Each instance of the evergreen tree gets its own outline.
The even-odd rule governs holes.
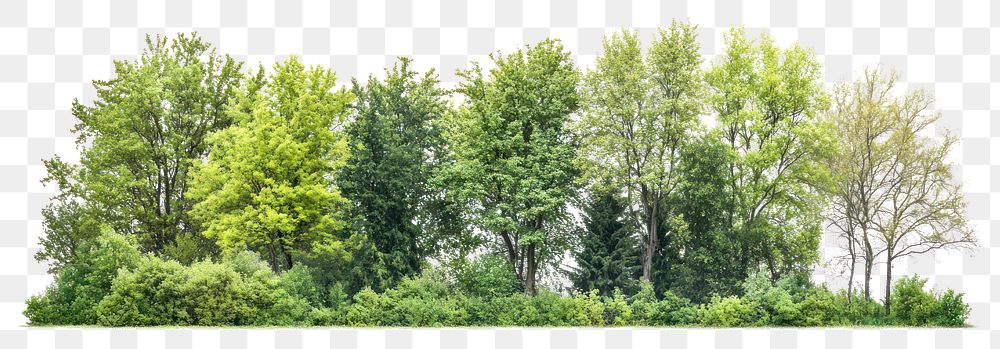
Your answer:
[[[603,295],[611,295],[616,289],[632,295],[638,288],[638,279],[641,275],[640,247],[632,229],[624,222],[626,211],[625,200],[618,194],[619,190],[594,187],[582,208],[584,227],[581,237],[581,248],[572,253],[578,266],[569,277],[578,291],[586,292],[595,288]]]
[[[432,237],[438,222],[447,221],[449,217],[441,217],[438,203],[442,200],[439,190],[432,186],[431,179],[440,161],[440,154],[443,143],[438,122],[447,109],[446,91],[436,86],[438,82],[433,70],[421,75],[410,69],[410,59],[403,58],[397,66],[388,71],[384,82],[370,76],[366,85],[353,81],[353,92],[358,97],[354,105],[354,121],[346,126],[350,144],[351,155],[338,180],[344,195],[352,202],[358,230],[365,234],[375,249],[375,262],[385,271],[383,279],[370,286],[377,290],[392,286],[404,277],[418,275],[425,258],[433,252]]]

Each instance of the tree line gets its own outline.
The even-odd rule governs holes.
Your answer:
[[[638,33],[624,30],[604,38],[604,50],[591,70],[579,70],[559,40],[547,39],[512,52],[492,54],[489,70],[473,62],[454,90],[441,89],[435,71],[417,72],[406,57],[378,77],[340,87],[330,68],[304,65],[293,55],[267,71],[219,54],[195,34],[147,38],[147,49],[135,61],[116,61],[114,78],[94,82],[98,98],[89,106],[74,100],[79,163],[52,158],[44,162],[58,193],[43,211],[45,233],[36,259],[49,262],[57,282],[43,295],[29,300],[29,320],[53,324],[71,302],[90,315],[63,323],[94,323],[108,313],[105,324],[136,324],[127,319],[151,315],[149,324],[188,323],[192,320],[165,320],[136,309],[113,308],[121,299],[146,292],[125,290],[172,286],[178,303],[215,283],[243,283],[274,297],[251,294],[243,306],[266,308],[307,304],[318,309],[342,309],[341,322],[352,307],[383,297],[406,297],[405,287],[444,287],[432,282],[436,273],[474,294],[541,295],[562,291],[554,280],[565,274],[579,296],[594,292],[603,310],[611,309],[616,292],[631,304],[643,297],[715,304],[792,284],[811,285],[807,275],[819,261],[820,237],[825,228],[838,231],[850,277],[846,303],[875,304],[869,286],[874,266],[883,260],[888,271],[883,316],[891,316],[892,263],[903,256],[974,245],[959,184],[954,181],[946,155],[958,139],[949,134],[941,143],[925,133],[938,117],[924,91],[898,93],[894,74],[870,70],[859,80],[827,91],[821,83],[822,66],[810,51],[796,45],[781,47],[766,35],[752,39],[737,27],[726,35],[724,52],[705,69],[694,26],[676,21],[643,49]],[[76,288],[99,268],[107,278],[90,297]],[[920,298],[955,311],[955,295]],[[748,318],[768,302],[748,297]],[[209,320],[207,324],[270,323],[262,320]],[[112,258],[93,251],[120,255],[132,247],[135,257]],[[196,300],[182,312],[193,317]],[[864,286],[858,295],[853,286],[858,278]],[[117,240],[118,248],[99,248]],[[151,297],[171,301],[149,289]]]

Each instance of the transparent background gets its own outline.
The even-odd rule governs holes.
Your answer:
[[[447,0],[326,1],[316,0],[268,1],[209,0],[107,1],[4,0],[0,5],[0,347],[129,347],[207,348],[328,346],[354,348],[485,347],[562,348],[651,346],[768,347],[988,347],[1000,323],[1000,256],[990,258],[999,241],[991,242],[994,227],[1000,228],[1000,171],[1000,116],[991,110],[1000,106],[1000,31],[1000,5],[986,1],[903,0],[807,1],[639,1],[465,1]],[[968,214],[979,236],[980,246],[971,252],[927,254],[899,263],[895,275],[915,273],[930,278],[935,287],[960,289],[972,307],[971,330],[866,329],[736,329],[718,330],[600,329],[294,330],[142,329],[24,329],[24,299],[43,290],[52,279],[33,258],[42,229],[40,211],[53,191],[38,181],[46,174],[41,160],[57,154],[67,159],[77,159],[69,107],[74,97],[89,102],[95,95],[90,80],[109,78],[113,59],[130,59],[145,47],[144,35],[197,31],[223,52],[265,67],[290,54],[299,54],[305,62],[332,66],[342,83],[371,74],[378,75],[399,56],[412,56],[418,69],[436,68],[446,86],[456,83],[455,71],[474,61],[487,63],[487,55],[497,50],[506,52],[546,37],[561,38],[582,67],[589,67],[601,49],[601,36],[622,27],[637,28],[648,43],[657,27],[669,25],[672,19],[687,19],[699,26],[703,53],[710,58],[723,48],[722,36],[732,24],[745,26],[750,33],[768,32],[784,45],[797,42],[814,50],[825,66],[825,81],[831,84],[852,79],[866,65],[880,63],[899,71],[904,87],[930,89],[937,95],[936,109],[944,113],[937,130],[951,129],[962,137],[952,158],[969,202]],[[842,270],[826,264],[816,269],[815,280],[843,287]],[[824,239],[824,262],[837,253],[832,239]],[[884,278],[877,276],[875,294],[880,294]]]

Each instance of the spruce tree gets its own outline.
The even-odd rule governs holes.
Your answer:
[[[640,247],[634,233],[624,221],[626,210],[625,200],[613,189],[594,187],[582,208],[584,227],[581,238],[581,248],[573,252],[578,267],[570,276],[573,286],[582,293],[596,288],[602,295],[610,295],[617,289],[631,295],[637,290],[638,279],[641,275]]]

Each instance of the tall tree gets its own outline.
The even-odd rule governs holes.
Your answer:
[[[344,247],[335,234],[346,226],[346,201],[341,195],[331,175],[344,165],[348,154],[347,141],[340,130],[348,114],[347,106],[354,96],[344,89],[334,91],[335,75],[328,69],[317,67],[308,69],[293,56],[273,67],[275,71],[260,88],[249,87],[229,111],[237,124],[212,135],[209,139],[212,148],[207,161],[196,165],[188,194],[196,203],[191,214],[206,226],[205,235],[215,240],[224,251],[236,251],[246,248],[257,251],[266,257],[275,272],[291,269],[296,254],[307,254],[317,250]]]
[[[45,161],[48,174],[46,181],[57,184],[59,194],[44,212],[46,236],[42,240],[43,249],[36,257],[40,259],[52,258],[55,266],[66,263],[84,239],[95,237],[103,224],[120,233],[135,235],[146,252],[163,253],[175,248],[178,239],[198,242],[197,225],[187,216],[192,204],[185,196],[189,171],[193,162],[207,154],[206,136],[212,132],[229,126],[232,120],[224,111],[242,79],[241,64],[227,56],[218,56],[210,45],[197,36],[180,34],[173,41],[159,36],[146,38],[147,48],[136,61],[115,61],[113,79],[93,81],[97,96],[92,107],[74,100],[71,111],[78,121],[74,129],[81,154],[79,165],[67,163],[58,157]],[[194,251],[203,256],[209,251]]]
[[[354,120],[345,127],[350,143],[351,155],[339,178],[339,183],[345,197],[351,200],[357,218],[357,225],[373,244],[388,278],[382,285],[371,285],[379,290],[392,286],[402,278],[419,274],[424,259],[433,252],[432,234],[439,222],[448,220],[438,208],[443,207],[441,191],[432,184],[432,178],[440,163],[443,144],[440,121],[447,109],[446,92],[437,86],[438,81],[433,70],[421,75],[410,69],[410,60],[404,57],[393,69],[388,70],[384,82],[370,76],[365,86],[354,81],[352,91],[358,97],[353,106]]]
[[[821,218],[818,208],[823,206],[826,189],[830,181],[828,165],[836,144],[831,126],[820,118],[829,101],[822,88],[820,65],[812,53],[796,45],[786,49],[779,48],[769,36],[763,36],[756,42],[746,36],[742,29],[735,28],[726,36],[726,51],[705,77],[713,90],[709,101],[717,115],[722,138],[734,155],[729,171],[731,210],[727,219],[729,225],[743,236],[740,250],[737,255],[746,270],[754,270],[761,264],[770,272],[773,283],[785,272],[807,269],[817,260]]]
[[[837,183],[830,212],[830,224],[844,239],[849,271],[849,296],[853,293],[856,266],[859,258],[863,265],[863,297],[870,299],[870,283],[874,264],[883,250],[878,247],[874,223],[882,201],[886,199],[884,192],[894,179],[885,175],[889,167],[893,166],[893,160],[886,141],[894,131],[896,120],[890,115],[895,99],[891,92],[894,87],[896,79],[894,75],[882,77],[879,71],[866,69],[864,79],[838,86],[834,94],[834,107],[831,112],[832,119],[837,128],[840,150],[832,165]]]
[[[675,168],[680,160],[680,152],[698,126],[703,85],[695,26],[674,22],[668,30],[662,30],[644,56],[637,32],[622,31],[604,39],[604,54],[597,59],[595,69],[587,74],[584,83],[585,104],[579,125],[586,171],[591,176],[617,181],[625,189],[629,211],[629,222],[643,232],[643,279],[652,280],[653,264],[665,209],[663,205],[678,183]]]
[[[838,92],[836,119],[844,132],[842,139],[845,150],[842,156],[857,155],[856,164],[843,169],[846,173],[841,184],[839,199],[843,203],[846,214],[839,219],[855,225],[864,235],[862,240],[849,242],[854,244],[861,243],[863,252],[876,255],[884,253],[887,271],[884,302],[887,313],[891,310],[892,264],[901,257],[934,251],[939,249],[965,247],[976,244],[975,236],[966,219],[965,203],[960,184],[954,181],[948,155],[959,139],[947,132],[939,142],[922,134],[940,118],[940,114],[928,111],[932,101],[931,96],[920,90],[907,93],[899,97],[893,95],[896,79],[896,74],[882,75],[876,70],[868,70],[862,80],[843,88]],[[879,245],[874,253],[868,252],[872,243],[869,238]],[[866,272],[865,279],[870,278],[870,272]]]
[[[458,90],[466,99],[454,116],[448,136],[456,159],[446,175],[452,194],[471,208],[473,221],[486,235],[488,242],[506,256],[529,294],[534,294],[540,266],[564,254],[567,201],[573,196],[576,171],[572,163],[577,153],[566,125],[578,102],[576,87],[579,78],[569,54],[558,41],[550,39],[511,54],[491,56],[495,66],[486,77],[478,65],[460,74],[464,79]]]
[[[595,289],[604,295],[611,295],[617,289],[629,294],[634,294],[638,289],[637,279],[641,275],[640,262],[641,250],[640,243],[635,237],[634,230],[625,222],[627,209],[625,201],[620,195],[621,190],[612,186],[595,185],[591,187],[581,211],[584,224],[580,239],[581,247],[572,254],[578,266],[569,277],[578,291],[585,292]]]

